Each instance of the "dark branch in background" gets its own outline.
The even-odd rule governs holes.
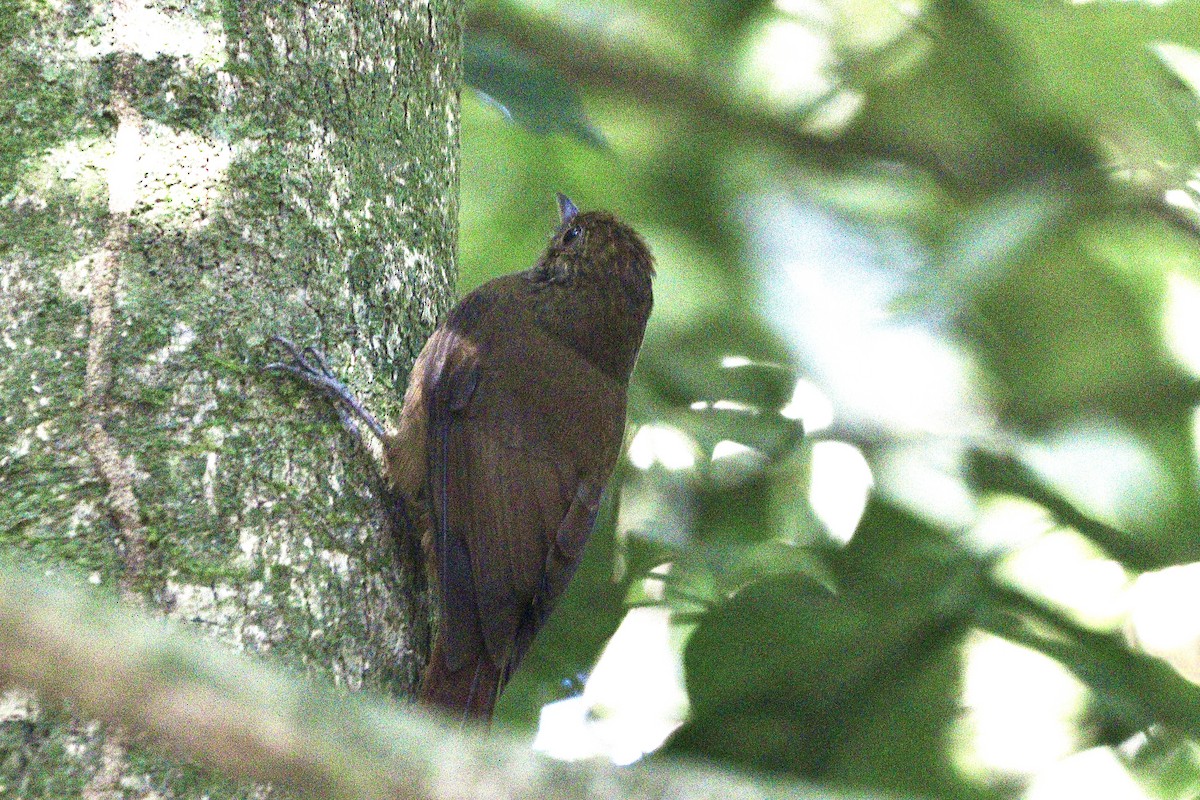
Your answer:
[[[34,690],[44,699],[68,701],[83,715],[118,725],[130,734],[227,777],[267,783],[298,796],[329,799],[404,798],[707,798],[835,797],[828,792],[737,776],[705,767],[666,764],[622,769],[598,761],[574,764],[556,762],[531,752],[526,741],[449,726],[418,710],[407,711],[358,695],[349,695],[229,652],[214,642],[171,632],[164,623],[96,599],[96,592],[47,585],[45,581],[10,567],[0,567],[0,688],[17,687]]]
[[[912,154],[893,153],[868,142],[826,139],[802,130],[803,119],[798,115],[789,120],[772,114],[765,108],[740,100],[737,94],[696,71],[681,69],[656,55],[649,44],[615,40],[590,27],[583,18],[520,10],[504,5],[471,8],[466,25],[469,32],[500,37],[553,68],[574,86],[626,95],[646,103],[683,110],[694,119],[715,129],[738,132],[791,151],[802,157],[830,164],[865,158],[914,161]]]
[[[679,111],[700,126],[754,140],[790,152],[797,159],[828,168],[843,168],[855,162],[878,161],[902,165],[929,173],[943,188],[969,197],[977,194],[982,174],[944,163],[937,153],[852,130],[835,137],[824,137],[805,130],[806,117],[803,111],[776,113],[764,104],[748,100],[732,86],[723,86],[715,71],[683,68],[655,53],[652,44],[614,38],[582,14],[545,13],[515,7],[502,2],[480,2],[469,10],[466,25],[468,34],[500,38],[549,67],[574,87],[632,97],[648,104]],[[1200,235],[1200,220],[1195,213],[1166,203],[1162,191],[1183,181],[1179,179],[1168,184],[1156,180],[1147,185],[1129,181],[1118,182],[1127,202],[1160,216],[1191,235]],[[890,48],[903,46],[900,39],[856,63],[842,64],[844,73],[872,72],[871,62],[887,62]],[[936,23],[923,18],[914,22],[913,36],[935,36],[950,12],[940,9]],[[1096,160],[1092,165],[1100,168],[1111,178],[1111,168]],[[1031,131],[1017,131],[1022,136],[1031,135]]]
[[[969,195],[975,193],[977,175],[959,174],[933,151],[918,150],[897,141],[848,130],[835,138],[818,135],[804,129],[808,120],[805,111],[776,112],[764,103],[744,99],[745,94],[721,78],[717,70],[683,68],[656,54],[651,44],[616,39],[583,16],[519,9],[501,2],[475,5],[467,14],[467,33],[499,37],[560,73],[572,86],[630,97],[651,105],[680,111],[701,127],[726,135],[734,131],[740,140],[750,140],[791,153],[798,160],[835,170],[862,161],[886,162],[921,170],[934,177],[943,187]],[[859,63],[843,64],[844,73],[871,72],[864,56]],[[873,56],[886,62],[892,46],[887,44]],[[817,98],[808,109],[815,112],[830,98]],[[913,35],[928,36],[928,31],[917,25]]]

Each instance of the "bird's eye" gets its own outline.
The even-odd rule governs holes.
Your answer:
[[[564,246],[572,244],[580,236],[582,232],[580,227],[577,225],[568,229],[562,236],[562,243]]]

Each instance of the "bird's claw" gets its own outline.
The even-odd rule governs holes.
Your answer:
[[[269,371],[287,371],[312,384],[325,388],[329,382],[339,383],[322,353],[311,346],[300,349],[291,341],[281,336],[275,335],[270,337],[269,341],[285,350],[291,359],[291,363],[275,362],[266,365],[265,369]]]
[[[361,418],[378,438],[382,438],[384,434],[383,428],[335,375],[324,355],[314,347],[308,346],[301,349],[283,336],[274,335],[268,340],[283,349],[292,358],[290,362],[273,362],[265,366],[264,370],[287,372],[320,391],[332,400],[341,422],[355,437],[361,439],[361,434],[354,416]]]

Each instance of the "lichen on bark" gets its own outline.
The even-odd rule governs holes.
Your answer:
[[[154,2],[143,4],[48,4],[0,0],[0,30],[16,34],[0,58],[0,76],[21,93],[0,98],[0,117],[12,122],[0,138],[0,411],[0,545],[45,566],[110,586],[128,578],[136,595],[168,616],[206,630],[225,645],[255,651],[354,688],[367,686],[407,697],[419,675],[429,612],[413,569],[392,541],[370,459],[344,434],[327,405],[260,369],[272,356],[266,341],[273,332],[322,347],[339,373],[384,420],[395,415],[411,360],[452,298],[455,268],[460,10],[451,0],[400,3]],[[26,796],[49,796],[65,787],[44,777],[57,768],[84,784],[106,765],[91,726],[13,702],[16,711],[0,720],[0,786],[25,785]],[[118,246],[108,358],[111,377],[99,405],[88,399],[85,379],[95,276],[113,221],[109,200],[111,159],[117,150],[113,92],[120,92],[138,121],[128,238]],[[131,576],[106,476],[83,444],[88,422],[100,423],[128,467],[147,556]],[[162,766],[134,751],[128,786],[167,781],[158,791],[188,796],[187,769]]]

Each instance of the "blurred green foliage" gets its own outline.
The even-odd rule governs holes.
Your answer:
[[[501,703],[508,721],[531,725],[542,703],[575,693],[623,614],[622,602],[664,604],[678,622],[691,715],[668,750],[849,785],[936,797],[1009,797],[1024,792],[1032,773],[966,768],[961,752],[965,652],[981,631],[1035,649],[1060,663],[1086,687],[1089,708],[1074,724],[1072,750],[1117,744],[1139,731],[1144,745],[1116,755],[1152,797],[1187,797],[1199,782],[1200,692],[1157,659],[1131,652],[1114,621],[1094,624],[1033,586],[1006,583],[997,568],[1042,531],[1074,530],[1130,574],[1200,559],[1200,498],[1194,425],[1200,369],[1200,251],[1200,28],[1198,3],[930,1],[905,12],[883,1],[675,3],[630,0],[586,9],[558,3],[479,2],[467,25],[538,66],[527,83],[512,70],[487,95],[528,104],[550,69],[578,93],[579,107],[556,87],[526,128],[506,123],[486,104],[463,101],[462,289],[531,263],[553,224],[553,191],[620,213],[646,235],[658,260],[656,306],[633,387],[630,434],[636,452],[620,469],[580,576]],[[826,440],[856,445],[874,474],[870,499],[854,534],[844,546],[813,504],[819,446]],[[1042,510],[1043,528],[981,533],[991,500],[1017,497]],[[833,406],[832,425],[789,406],[797,379],[811,380]],[[655,460],[636,448],[643,431],[670,431],[678,451]],[[670,563],[662,592],[646,591],[649,570]],[[581,108],[609,146],[588,147]]]
[[[566,133],[596,145],[602,145],[602,139],[587,119],[578,96],[557,73],[516,50],[501,37],[475,34],[468,30],[464,32],[464,80],[479,93],[482,100],[493,104],[507,116],[535,132],[545,134]]]
[[[578,694],[630,608],[668,611],[668,643],[682,664],[691,714],[664,750],[901,797],[1018,797],[1050,762],[1093,746],[1107,750],[1152,797],[1194,797],[1200,782],[1200,691],[1159,660],[1130,649],[1121,612],[1097,615],[1062,599],[1077,566],[1059,551],[1038,580],[1014,581],[1010,566],[1032,544],[1064,532],[1095,548],[1093,560],[1126,575],[1200,560],[1197,422],[1200,381],[1200,2],[941,0],[902,5],[885,0],[716,0],[706,3],[479,0],[471,6],[465,40],[462,122],[461,290],[530,265],[553,229],[555,190],[569,194],[581,208],[610,208],[645,234],[657,259],[656,306],[631,392],[628,458],[620,463],[583,565],[499,707],[505,721],[532,729],[544,704]],[[0,86],[0,196],[35,152],[112,132],[103,108],[113,61],[88,70],[32,57],[30,39],[44,15],[64,13],[73,34],[99,28],[92,5],[0,0]],[[1052,658],[1084,688],[1085,708],[1065,722],[1070,740],[1035,768],[972,762],[971,649],[986,634]],[[187,78],[170,57],[138,62],[133,77],[145,119],[195,131],[219,126],[216,77]],[[860,455],[872,478],[830,467],[828,444]],[[18,533],[27,539],[36,510],[17,494]],[[45,216],[30,215],[28,236],[62,238]],[[1009,741],[1035,737],[1038,723],[1028,716],[1010,725]],[[999,518],[995,506],[1015,501],[1034,517]],[[83,551],[76,562],[101,568],[114,554]],[[1106,588],[1108,606],[1121,607],[1124,583]],[[1009,703],[1040,689],[1016,682]],[[857,522],[850,536],[829,509]],[[49,749],[11,757],[57,759]],[[162,405],[152,391],[135,402]]]

